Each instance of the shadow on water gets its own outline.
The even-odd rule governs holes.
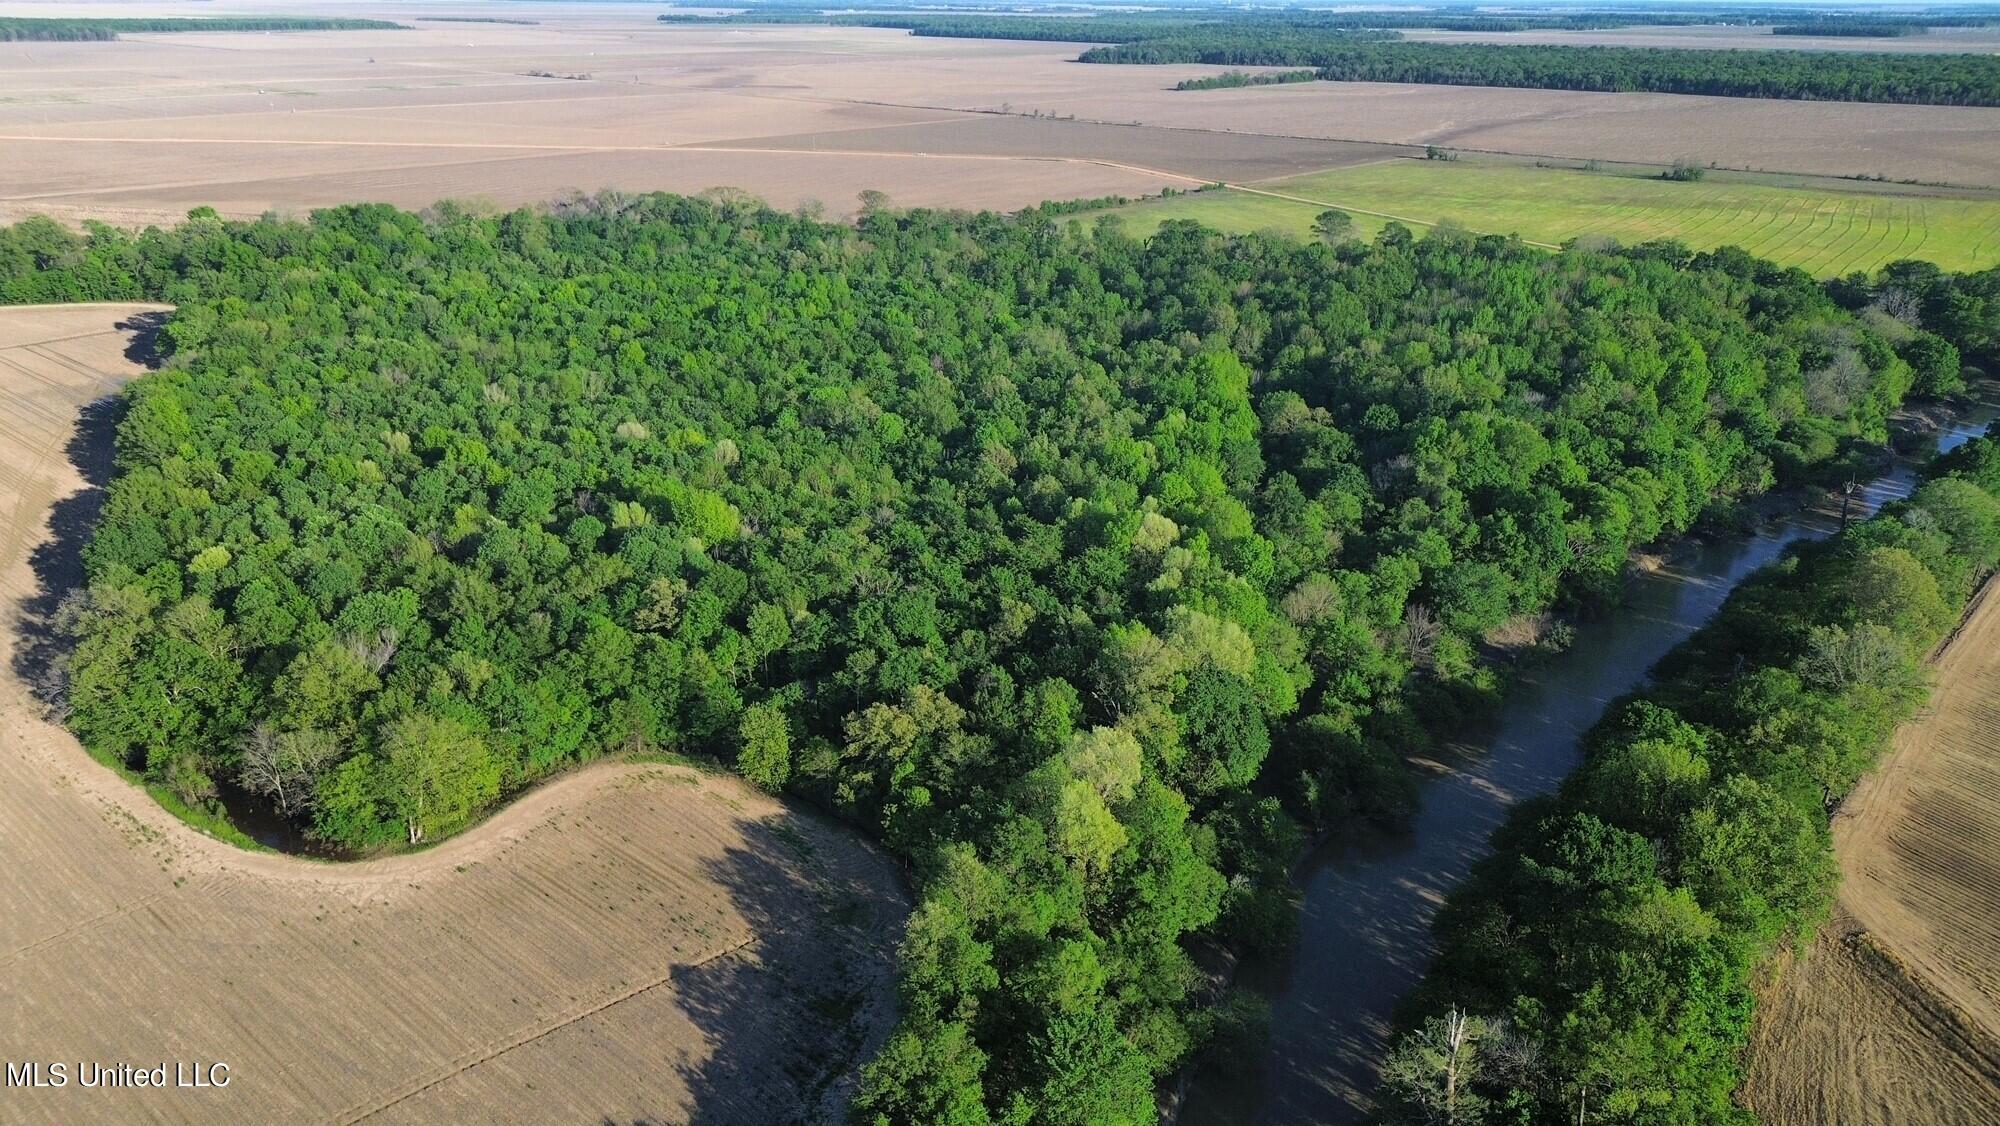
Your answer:
[[[1633,576],[1624,605],[1609,619],[1579,623],[1570,649],[1521,677],[1483,737],[1432,765],[1411,824],[1393,831],[1363,830],[1327,843],[1296,874],[1302,895],[1298,945],[1284,965],[1245,963],[1238,982],[1272,998],[1271,1039],[1263,1065],[1208,1070],[1196,1076],[1179,1120],[1185,1126],[1249,1123],[1349,1123],[1366,1115],[1397,1002],[1420,982],[1433,954],[1430,922],[1442,900],[1488,850],[1488,840],[1514,803],[1553,791],[1579,760],[1578,740],[1612,702],[1643,685],[1653,664],[1715,615],[1736,585],[1800,540],[1821,538],[1839,530],[1838,514],[1803,510],[1775,521],[1758,534],[1685,543],[1665,569]],[[1850,514],[1857,519],[1913,490],[1916,472],[1907,461],[1860,488]],[[1983,432],[1996,413],[1990,394],[1936,432],[1935,448],[1946,451]]]
[[[687,1122],[692,1126],[761,1126],[768,1123],[841,1123],[854,1093],[860,1067],[880,1045],[894,1017],[893,955],[906,909],[889,864],[844,838],[851,830],[811,815],[793,811],[749,829],[748,842],[702,864],[703,878],[726,890],[756,937],[744,947],[675,971],[670,986],[675,1006],[708,1046],[673,1067],[691,1095],[692,1112],[675,1111],[671,1120],[654,1113],[604,1116],[603,1123]],[[829,865],[821,850],[837,848],[854,856]]]

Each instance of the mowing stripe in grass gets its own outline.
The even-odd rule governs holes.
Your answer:
[[[1757,248],[1765,244],[1773,235],[1773,229],[1781,218],[1788,219],[1791,208],[1788,202],[1772,201],[1762,206],[1757,214],[1764,218],[1754,231],[1746,232],[1742,244],[1746,250],[1756,253],[1761,253]]]
[[[1837,257],[1851,227],[1853,216],[1851,210],[1843,205],[1835,205],[1828,216],[1821,234],[1814,242],[1814,253],[1800,260],[1799,265],[1810,270],[1819,270],[1826,261]],[[1844,218],[1847,225],[1841,225]]]
[[[1447,218],[1475,231],[1514,235],[1531,244],[1552,246],[1582,235],[1602,234],[1628,243],[1674,238],[1699,251],[1726,245],[1825,276],[1876,266],[1899,257],[1926,256],[1947,270],[1979,269],[2000,261],[2000,199],[1961,195],[1929,196],[1814,189],[1715,176],[1694,185],[1623,173],[1600,173],[1474,160],[1429,162],[1400,159],[1262,182],[1257,186],[1129,205],[1115,213],[1147,230],[1166,218],[1192,216],[1233,231],[1279,228],[1307,238],[1315,211],[1335,207],[1355,215],[1360,231],[1392,219],[1421,228]]]
[[[1868,235],[1872,222],[1872,209],[1857,207],[1847,208],[1849,219],[1847,229],[1849,233],[1846,240],[1835,244],[1841,249],[1831,256],[1836,260],[1847,260],[1865,252],[1870,245]]]

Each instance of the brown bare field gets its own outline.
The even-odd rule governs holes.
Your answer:
[[[1733,168],[1837,176],[1873,176],[1975,186],[2000,186],[2000,109],[1741,99],[1646,93],[1602,93],[1370,83],[1309,83],[1196,92],[1147,90],[1045,99],[1053,111],[1191,129],[1252,130],[1380,143],[1431,144],[1474,151],[1658,164],[1684,156]]]
[[[1652,95],[1334,83],[1182,93],[1168,87],[1219,68],[1077,65],[1078,45],[928,38],[866,28],[659,25],[646,5],[330,0],[315,12],[401,19],[415,30],[333,33],[128,35],[114,43],[0,43],[0,222],[35,213],[133,223],[168,221],[201,204],[238,216],[373,200],[420,208],[444,197],[476,197],[512,207],[575,191],[744,189],[782,208],[817,199],[835,216],[852,213],[859,190],[881,189],[900,205],[1017,208],[1048,199],[1146,195],[1209,180],[1248,183],[1378,158],[1382,146],[1423,144],[1551,157],[1665,163],[1686,155],[1728,166],[1811,174],[1874,175],[2000,188],[2000,109],[1810,103]],[[125,14],[216,15],[260,10],[248,0],[120,5]],[[104,14],[90,5],[9,3],[5,14]],[[424,23],[427,13],[541,20],[537,25]]]
[[[7,1091],[5,1121],[633,1121],[747,1123],[836,1120],[858,1062],[874,1049],[892,1017],[892,949],[906,908],[893,864],[841,831],[731,780],[668,765],[597,764],[534,790],[477,827],[424,853],[342,865],[232,848],[188,828],[46,721],[28,688],[46,655],[42,625],[68,575],[105,466],[106,415],[87,408],[137,370],[125,352],[155,306],[69,306],[0,310],[0,746],[0,1057],[14,1062],[227,1063],[231,1082],[222,1090],[78,1089]]]
[[[1411,156],[1407,146],[1005,116],[979,115],[908,125],[801,134],[718,144],[722,148],[766,147],[790,149],[830,148],[845,151],[971,153],[1008,158],[1055,156],[1082,161],[1103,161],[1127,167],[1167,166],[1178,176],[1207,181],[1257,181]]]
[[[1834,840],[1844,879],[1835,918],[1796,964],[1782,969],[1760,1006],[1744,1099],[1763,1121],[1778,1124],[1989,1123],[2000,1120],[2000,757],[2000,594],[1990,582],[1936,664],[1937,687],[1927,712],[1899,730],[1886,763],[1858,787],[1835,819]]]
[[[834,216],[852,213],[861,190],[883,190],[900,206],[924,205],[1011,210],[1050,198],[1146,195],[1196,182],[1195,178],[1077,160],[991,158],[972,155],[663,149],[648,151],[566,149],[551,153],[524,152],[506,147],[468,149],[442,159],[436,146],[422,148],[416,161],[383,150],[336,147],[330,157],[317,152],[295,160],[287,150],[231,142],[174,147],[170,160],[200,160],[214,178],[194,183],[167,175],[142,186],[39,195],[20,210],[82,220],[105,212],[160,221],[176,218],[199,201],[233,216],[253,216],[267,210],[301,212],[342,202],[382,201],[416,209],[446,198],[517,206],[610,187],[692,194],[715,187],[738,187],[780,207],[818,201]],[[117,163],[121,145],[79,147],[85,159]],[[0,200],[0,219],[9,205]]]

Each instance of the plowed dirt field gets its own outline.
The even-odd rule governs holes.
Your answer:
[[[1745,1099],[1763,1121],[1773,1124],[1989,1124],[2000,1120],[2000,595],[1990,583],[1936,663],[1937,686],[1929,710],[1899,731],[1889,758],[1844,804],[1833,829],[1844,880],[1834,920],[1798,962],[1784,968],[1761,1002]]]

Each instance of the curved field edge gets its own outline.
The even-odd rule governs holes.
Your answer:
[[[600,763],[562,776],[432,850],[340,866],[241,849],[184,825],[50,723],[15,669],[47,594],[51,522],[73,518],[92,491],[77,470],[76,413],[135,372],[120,323],[156,305],[0,309],[0,509],[9,515],[1,569],[0,798],[0,886],[0,993],[10,998],[0,1049],[8,1060],[224,1062],[231,1085],[203,1092],[123,1088],[92,1093],[91,1112],[122,1120],[443,1121],[499,1106],[536,1120],[836,1120],[858,1063],[874,1050],[893,1019],[893,950],[906,906],[894,864],[844,831],[735,781],[674,766]],[[14,1092],[9,1121],[75,1121],[74,1089]]]
[[[2000,969],[2000,918],[1994,909],[1993,882],[2000,869],[2000,776],[1991,750],[2000,727],[2000,596],[1990,582],[1936,664],[1937,685],[1928,710],[1898,730],[1889,758],[1844,804],[1834,824],[1834,843],[1844,879],[1834,920],[1796,963],[1782,966],[1762,996],[1743,1098],[1760,1119],[1775,1126],[1832,1121],[1867,1124],[1912,1121],[1970,1124],[2000,1120],[2000,1009],[1992,979]]]
[[[1192,219],[1230,232],[1275,231],[1310,238],[1313,219],[1326,207],[1349,210],[1356,221],[1355,234],[1368,239],[1390,220],[1419,225],[1454,222],[1481,233],[1514,234],[1529,242],[1555,243],[1597,235],[1629,244],[1664,238],[1679,239],[1698,251],[1734,244],[1756,255],[1827,278],[1879,267],[1904,257],[1930,261],[1947,270],[1976,270],[2000,263],[2000,199],[1905,188],[1879,194],[1860,187],[1797,187],[1747,181],[1719,174],[1698,183],[1670,183],[1643,173],[1541,167],[1477,160],[1394,160],[1138,203],[1108,211],[1133,236],[1148,234],[1169,220]]]

